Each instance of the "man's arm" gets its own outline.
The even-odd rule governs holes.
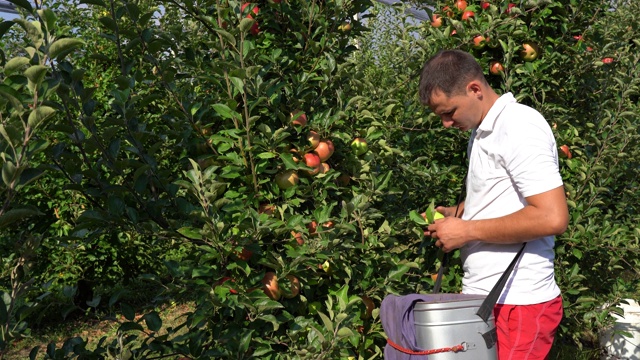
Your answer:
[[[564,187],[561,186],[552,190],[526,198],[528,205],[516,212],[502,217],[493,219],[465,221],[454,217],[448,217],[428,226],[428,230],[431,237],[437,240],[435,245],[442,248],[446,253],[463,246],[470,241],[480,241],[505,244],[518,243],[545,236],[562,234],[568,226],[569,216]]]

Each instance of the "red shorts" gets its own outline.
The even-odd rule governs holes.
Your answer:
[[[558,297],[550,301],[538,304],[528,305],[513,305],[497,304],[494,309],[494,313],[497,332],[497,352],[499,360],[541,360],[546,359],[553,343],[554,337],[563,315],[562,298]]]

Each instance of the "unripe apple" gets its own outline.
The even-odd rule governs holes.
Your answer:
[[[464,11],[464,13],[462,15],[461,19],[465,21],[469,21],[470,19],[475,17],[475,13],[472,11]]]
[[[368,145],[365,139],[361,138],[356,138],[352,141],[351,146],[351,148],[353,152],[356,156],[360,156],[368,151]]]
[[[280,189],[285,190],[294,186],[298,184],[299,180],[298,174],[295,170],[289,169],[277,174],[275,178],[276,183]]]
[[[322,269],[328,274],[332,274],[332,272],[333,272],[329,261],[327,259],[321,266]]]
[[[533,61],[538,58],[539,54],[539,50],[540,50],[537,44],[533,42],[527,42],[523,43],[522,48],[519,53],[519,55],[524,61],[528,62]]]
[[[320,135],[315,131],[309,131],[308,135],[307,136],[308,141],[311,148],[311,149],[315,149],[318,145],[320,141]]]
[[[303,110],[295,110],[290,114],[291,122],[292,124],[296,126],[300,126],[302,127],[306,126],[307,122],[307,117]]]
[[[351,30],[352,29],[352,25],[350,23],[346,22],[338,26],[338,30],[343,32],[347,32]]]
[[[263,285],[262,288],[266,295],[273,300],[278,300],[281,296],[281,290],[280,290],[276,274],[273,272],[267,272],[261,281]]]

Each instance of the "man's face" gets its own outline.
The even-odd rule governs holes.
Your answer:
[[[472,129],[477,128],[483,119],[483,114],[481,104],[474,92],[468,91],[460,95],[454,95],[450,97],[446,96],[442,91],[436,90],[432,95],[430,100],[429,107],[434,113],[440,117],[445,128],[455,127],[462,131],[466,131]]]

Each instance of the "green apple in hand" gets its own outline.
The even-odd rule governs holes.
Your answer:
[[[409,213],[410,217],[416,224],[424,226],[428,225],[434,222],[435,220],[444,218],[444,215],[436,211],[435,206],[433,200],[429,206],[423,214],[418,214],[418,211],[413,210]]]

